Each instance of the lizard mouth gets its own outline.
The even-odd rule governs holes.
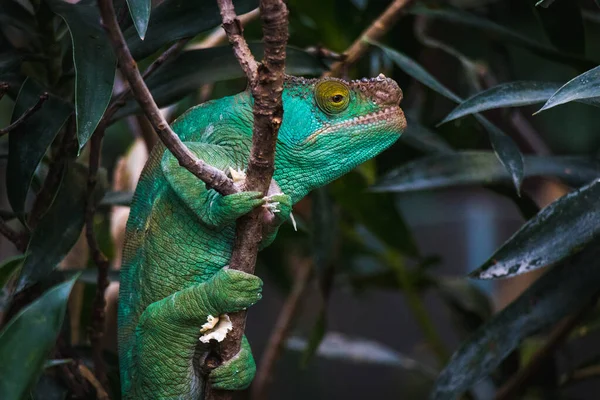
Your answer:
[[[402,110],[398,105],[387,107],[375,112],[355,117],[345,121],[330,124],[316,131],[307,138],[305,142],[311,142],[315,140],[317,136],[330,133],[338,132],[342,129],[347,128],[365,126],[370,126],[388,131],[397,132],[399,137],[406,127],[406,120]]]

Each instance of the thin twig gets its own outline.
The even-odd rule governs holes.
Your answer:
[[[105,28],[117,55],[120,69],[128,81],[133,94],[161,140],[177,159],[180,165],[202,180],[209,187],[224,195],[236,193],[238,190],[233,183],[223,172],[207,164],[197,158],[181,141],[171,128],[160,112],[140,74],[136,63],[130,53],[116,19],[113,6],[111,0],[100,0],[98,3]]]
[[[8,91],[10,87],[10,85],[6,82],[0,82],[0,101],[3,97]]]
[[[27,244],[24,235],[14,230],[8,226],[4,220],[0,219],[0,234],[2,235],[11,242],[12,242],[19,251],[24,252]]]
[[[35,105],[29,108],[11,124],[4,128],[0,129],[0,136],[7,134],[18,127],[32,115],[40,109],[44,103],[49,97],[48,93],[44,92],[39,98]]]
[[[243,27],[235,12],[235,10],[231,0],[217,0],[223,23],[222,25],[228,39],[233,48],[233,51],[238,61],[249,81],[251,87],[256,84],[258,77],[258,65],[251,52],[243,36]],[[268,51],[265,48],[265,53]]]
[[[82,377],[83,377],[95,388],[96,392],[96,396],[98,400],[109,400],[109,396],[101,383],[93,373],[82,363],[78,363],[78,370]]]
[[[293,320],[296,314],[312,271],[312,264],[311,260],[304,259],[298,261],[298,265],[292,289],[285,301],[269,338],[267,346],[258,365],[258,369],[251,390],[251,399],[256,400],[260,400],[266,398],[266,389],[272,378],[272,371],[281,351],[284,342],[289,334]]]
[[[593,300],[584,306],[574,314],[567,317],[553,329],[544,345],[534,354],[528,364],[520,370],[513,376],[497,391],[495,400],[504,400],[515,399],[525,389],[527,384],[539,369],[564,341],[564,340],[588,312],[594,308],[599,296],[594,296]]]
[[[261,0],[259,7],[263,29],[264,55],[263,63],[255,70],[256,62],[247,48],[247,44],[241,34],[241,26],[236,16],[230,0],[218,0],[224,21],[224,28],[234,48],[234,53],[248,77],[254,102],[253,111],[254,119],[252,143],[245,184],[245,189],[266,194],[270,185],[274,169],[275,148],[279,129],[281,125],[283,116],[282,94],[283,90],[286,47],[288,36],[288,9],[282,0]],[[249,273],[254,272],[259,244],[262,238],[262,209],[257,209],[237,221],[236,236],[229,267]],[[238,353],[245,328],[246,312],[241,312],[230,315],[233,325],[233,330],[221,344],[220,355],[222,360],[229,360]],[[231,392],[210,389],[206,399],[231,399]]]
[[[378,41],[384,35],[385,35],[398,19],[404,9],[413,0],[394,0],[388,7],[360,36],[350,47],[344,54],[348,57],[343,61],[337,62],[332,65],[330,71],[325,74],[327,76],[336,76],[340,75],[343,69],[356,62],[365,52],[369,46],[369,41]]]
[[[106,256],[102,252],[96,239],[94,228],[94,222],[95,208],[94,195],[97,183],[97,174],[100,164],[100,156],[102,140],[104,135],[104,130],[100,131],[96,130],[91,139],[87,189],[87,196],[85,212],[86,237],[91,253],[92,258],[97,267],[97,286],[95,295],[92,306],[92,319],[90,333],[90,338],[92,349],[92,355],[96,377],[104,386],[108,382],[107,378],[102,353],[102,340],[104,333],[105,307],[106,306],[104,293],[109,284],[108,279],[109,262]]]
[[[204,49],[214,47],[219,45],[228,40],[227,34],[224,29],[219,28],[216,29],[199,43],[190,45],[187,49],[191,50]],[[249,12],[238,16],[240,22],[242,27],[245,27],[249,23],[259,17],[259,9],[257,8]]]

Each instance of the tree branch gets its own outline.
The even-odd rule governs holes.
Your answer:
[[[27,243],[25,239],[24,235],[16,231],[9,227],[3,219],[0,219],[0,234],[2,235],[11,242],[12,242],[17,249],[23,253],[26,249]],[[1,317],[0,319],[0,327],[1,325]]]
[[[526,387],[526,385],[539,369],[544,362],[552,355],[586,314],[593,309],[598,299],[598,294],[592,298],[594,299],[585,305],[574,314],[563,319],[551,332],[546,342],[533,356],[528,364],[520,370],[513,376],[500,388],[496,394],[495,400],[504,400],[515,399]]]
[[[47,92],[44,92],[39,98],[36,104],[28,109],[11,124],[4,128],[0,129],[0,136],[7,134],[16,128],[29,118],[29,117],[40,109],[45,101],[47,100],[49,96]],[[0,92],[4,89],[0,88]],[[0,100],[2,97],[0,95]]]
[[[411,0],[394,0],[388,7],[360,36],[350,47],[344,54],[348,57],[343,61],[337,62],[332,65],[330,71],[323,74],[326,76],[336,76],[340,75],[343,69],[356,62],[365,52],[369,46],[369,41],[378,41],[394,24],[400,16],[403,9],[413,1]]]
[[[245,182],[245,190],[258,191],[266,195],[274,172],[274,159],[277,136],[283,117],[282,94],[283,90],[286,47],[288,36],[288,9],[282,0],[261,0],[259,8],[263,27],[264,57],[263,63],[255,70],[256,62],[247,48],[245,41],[241,35],[241,27],[230,0],[218,0],[223,18],[224,28],[234,48],[234,53],[248,77],[254,102],[253,111],[254,119],[252,145]],[[238,220],[236,228],[236,238],[229,267],[249,273],[254,272],[259,244],[262,238],[261,214],[263,210],[259,208]],[[245,328],[246,312],[241,312],[230,315],[233,325],[233,330],[221,344],[220,355],[221,360],[229,360],[238,353]],[[206,399],[231,399],[231,392],[210,389]]]
[[[312,261],[307,259],[297,260],[297,268],[292,289],[285,302],[279,314],[275,325],[269,338],[267,347],[264,352],[258,366],[257,374],[251,388],[251,399],[256,400],[266,399],[266,390],[272,376],[272,371],[281,351],[283,344],[289,333],[292,323],[300,304],[305,289],[310,277],[312,269]]]
[[[133,94],[161,140],[177,159],[180,165],[202,180],[209,187],[224,195],[239,192],[231,180],[223,172],[207,164],[197,158],[181,141],[171,128],[160,112],[140,74],[137,65],[126,44],[116,18],[111,0],[99,0],[99,6],[104,25],[117,56],[120,69],[128,81]]]
[[[235,10],[231,0],[217,0],[218,5],[220,10],[223,23],[222,25],[228,39],[233,48],[233,51],[238,61],[249,81],[251,87],[256,84],[258,77],[258,65],[251,52],[243,36],[243,27],[235,12]],[[265,53],[268,51],[265,48]]]

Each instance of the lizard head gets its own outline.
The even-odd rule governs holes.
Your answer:
[[[377,78],[348,81],[333,78],[311,79],[288,77],[284,86],[283,98],[284,112],[283,123],[279,133],[279,143],[276,160],[282,163],[282,168],[293,168],[296,178],[310,182],[311,187],[293,188],[293,191],[305,192],[334,180],[360,164],[382,152],[398,139],[406,126],[404,115],[399,106],[403,93],[395,81],[380,74]]]

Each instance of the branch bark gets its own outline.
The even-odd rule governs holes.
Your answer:
[[[160,139],[177,159],[180,165],[202,180],[209,187],[224,195],[236,193],[238,190],[230,179],[221,171],[205,163],[194,155],[181,141],[171,128],[160,112],[141,76],[138,67],[129,50],[118,24],[111,0],[98,0],[99,7],[104,26],[117,56],[120,70],[128,81],[132,92]]]
[[[16,128],[29,118],[29,117],[40,109],[45,101],[47,100],[49,96],[47,92],[44,92],[39,98],[36,104],[28,109],[10,125],[4,128],[0,129],[0,136],[7,134]],[[4,89],[0,88],[0,92]]]
[[[394,0],[388,7],[355,41],[348,49],[345,53],[346,57],[343,61],[337,62],[332,65],[330,71],[326,72],[323,76],[339,76],[345,68],[354,63],[365,53],[369,46],[369,41],[378,41],[393,26],[400,16],[405,7],[410,4],[413,0]]]
[[[266,195],[274,172],[274,161],[277,136],[283,117],[282,94],[283,90],[286,47],[288,36],[288,9],[282,0],[261,0],[259,8],[263,29],[263,41],[265,45],[263,63],[255,69],[256,63],[242,35],[241,25],[236,15],[231,0],[218,0],[223,20],[223,25],[238,60],[247,75],[254,100],[253,112],[254,118],[252,145],[245,182],[245,190],[258,191]],[[257,209],[249,214],[239,219],[236,228],[236,238],[229,267],[249,273],[254,272],[259,244],[262,238],[261,214],[263,210]],[[230,315],[234,328],[220,345],[220,359],[224,361],[232,358],[238,353],[245,328],[246,312],[240,312]],[[216,400],[231,399],[231,392],[208,388],[207,399]]]

